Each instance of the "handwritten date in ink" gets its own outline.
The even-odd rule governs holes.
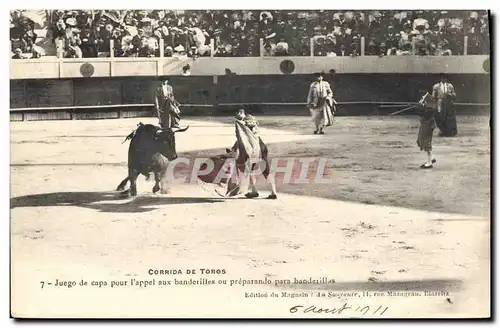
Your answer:
[[[318,307],[314,305],[310,306],[298,305],[291,307],[289,310],[290,313],[320,314],[342,315],[363,316],[367,315],[370,316],[377,315],[382,316],[389,308],[385,306],[372,307],[368,306],[352,306],[345,302],[343,305],[336,307],[330,307],[326,308]]]

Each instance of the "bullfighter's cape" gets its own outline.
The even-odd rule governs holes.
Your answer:
[[[246,125],[244,121],[236,120],[235,127],[237,140],[240,149],[244,149],[244,150],[250,159],[257,159],[261,158],[261,150],[260,146],[259,137],[253,133],[250,127]]]
[[[252,128],[243,121],[236,120],[235,125],[235,129],[238,147],[240,150],[239,154],[241,157],[241,150],[243,150],[248,156],[250,160],[257,160],[261,158],[260,137],[252,132]],[[225,171],[226,177],[219,182],[228,183],[226,196],[235,196],[243,192],[247,186],[247,181],[240,181],[241,176],[236,172],[230,173],[229,171]],[[223,167],[225,162],[229,157],[222,155],[210,157],[214,164],[214,168],[211,172],[198,176],[203,182],[210,183],[214,183],[216,176]],[[238,164],[238,170],[244,172],[246,168],[244,164]],[[202,169],[206,167],[202,165]]]

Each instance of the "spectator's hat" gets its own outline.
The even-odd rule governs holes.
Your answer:
[[[160,76],[159,79],[161,82],[164,82],[169,80],[168,76]]]
[[[369,46],[376,46],[374,41],[372,40],[371,39],[368,45]]]
[[[383,41],[380,45],[380,47],[386,47],[386,43],[384,42]]]
[[[69,18],[66,20],[66,24],[70,26],[76,26],[77,24],[76,19],[74,18]]]
[[[168,46],[164,49],[168,51],[173,51],[173,50],[172,46]]]
[[[271,20],[272,22],[273,18],[272,14],[268,11],[263,11],[265,12],[261,12],[260,16],[260,20]]]
[[[145,17],[141,19],[141,23],[146,24],[150,24],[152,20],[148,17]]]
[[[15,27],[16,26],[12,23],[10,23],[10,27],[11,29]]]
[[[318,35],[320,36],[316,36],[315,39],[316,42],[325,42],[326,40],[325,36],[323,35]]]
[[[177,52],[184,52],[185,50],[185,49],[180,43],[178,46],[173,49]]]
[[[19,48],[17,48],[13,51],[17,54],[22,54],[22,50]]]

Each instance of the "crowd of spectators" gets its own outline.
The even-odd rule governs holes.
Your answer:
[[[106,11],[58,10],[51,13],[51,33],[58,57],[71,58],[109,56],[112,42],[114,46],[112,50],[115,57],[152,57],[160,55],[160,39],[164,40],[164,56],[186,55],[191,56],[210,56],[211,49],[210,42],[214,41],[214,57],[260,56],[260,39],[263,39],[263,51],[265,56],[307,56],[311,54],[311,37],[315,56],[356,56],[361,54],[362,37],[365,43],[364,54],[377,56],[408,55],[414,53],[418,55],[464,55],[464,36],[468,35],[467,54],[489,54],[489,36],[488,13],[484,11],[411,11],[302,11],[276,10],[270,11],[248,10],[178,11],[155,10],[151,11],[136,10]],[[16,28],[11,28],[11,36],[25,41],[28,48],[34,34],[28,23],[21,23],[17,19]]]

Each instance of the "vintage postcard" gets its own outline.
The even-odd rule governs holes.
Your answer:
[[[10,11],[10,313],[13,318],[261,318],[312,319],[489,318],[491,314],[490,287],[491,103],[490,50],[491,12],[485,8],[473,10],[379,10],[371,9],[299,10],[236,9],[158,10],[123,10],[55,9]]]

